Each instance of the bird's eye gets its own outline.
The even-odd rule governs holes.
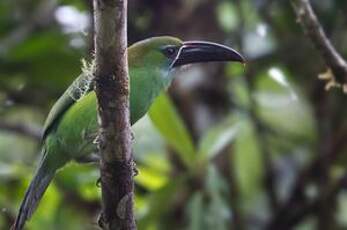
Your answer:
[[[174,54],[175,53],[175,49],[173,48],[167,48],[167,52],[170,56]]]
[[[176,56],[178,48],[177,50],[177,47],[171,46],[167,47],[166,46],[163,50],[163,52],[165,55],[166,56],[169,58],[174,58]]]

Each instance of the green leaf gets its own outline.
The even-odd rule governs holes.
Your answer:
[[[218,230],[224,230],[228,229],[231,217],[231,212],[228,206],[228,203],[225,197],[227,193],[228,187],[226,182],[223,177],[219,174],[217,168],[212,164],[208,164],[204,190],[195,192],[190,199],[187,206],[187,216],[189,220],[188,230],[207,230],[211,229]]]
[[[232,154],[233,164],[236,171],[236,176],[239,186],[242,197],[248,200],[258,193],[261,186],[263,180],[263,176],[262,157],[259,150],[259,146],[257,142],[253,125],[250,121],[245,119],[242,123],[239,134],[236,138],[233,146],[233,150]]]
[[[227,32],[230,32],[236,29],[239,23],[239,18],[237,12],[233,3],[229,1],[224,1],[220,3],[219,3],[216,9],[217,11],[217,18],[220,25],[223,30]]]
[[[231,212],[226,197],[227,192],[228,194],[228,185],[224,178],[218,171],[215,165],[210,164],[207,171],[206,186],[206,190],[208,194],[209,198],[209,202],[206,208],[205,216],[207,229],[224,230],[228,229],[228,225],[230,221],[231,216]]]
[[[228,86],[228,91],[230,92],[232,100],[236,104],[237,108],[241,109],[249,107],[251,103],[251,99],[248,90],[245,79],[242,77],[230,77],[229,83]],[[229,72],[233,70],[229,70],[228,72],[229,76],[233,76],[233,74]],[[232,65],[227,65],[230,66]]]
[[[136,183],[141,185],[151,191],[156,190],[163,186],[167,183],[168,179],[166,175],[159,171],[151,167],[149,167],[138,165],[140,166],[137,166],[139,173],[135,178]]]
[[[219,153],[232,142],[237,134],[239,125],[238,127],[237,121],[231,117],[227,117],[224,121],[208,130],[206,134],[202,138],[199,144],[199,152],[198,150],[200,160],[207,161],[215,156]]]
[[[132,126],[132,130],[134,135],[134,140],[133,144],[134,156],[137,162],[146,162],[150,159],[156,161],[150,163],[159,166],[163,166],[163,161],[166,156],[162,153],[166,151],[165,141],[163,138],[156,128],[155,128],[148,115],[146,115],[142,118]],[[166,164],[165,167],[169,165]]]
[[[177,198],[176,194],[182,194],[182,190],[184,187],[184,183],[186,183],[186,176],[182,175],[174,180],[170,180],[167,184],[158,190],[152,193],[148,196],[145,199],[148,205],[147,212],[137,221],[138,229],[148,229],[155,224],[160,224],[156,221],[164,221],[165,214],[167,214],[170,210],[174,204]]]
[[[205,229],[204,224],[204,213],[203,196],[202,192],[198,191],[193,194],[187,206],[189,219],[189,225],[188,229],[191,230],[198,230]]]
[[[73,192],[80,195],[80,197],[84,199],[89,201],[93,201],[99,199],[101,194],[100,193],[100,189],[97,188],[96,183],[99,177],[99,171],[94,165],[90,164],[80,164],[72,163],[65,166],[63,170],[58,174],[55,179],[55,183],[59,189],[63,189],[64,190]]]
[[[195,150],[192,139],[182,119],[179,115],[174,106],[172,102],[166,94],[162,93],[156,100],[150,109],[149,114],[151,119],[153,123],[171,147],[175,149],[179,155],[180,159],[187,165],[185,166],[191,167],[195,159],[196,155]]]
[[[257,113],[260,119],[267,124],[267,125],[281,133],[302,139],[313,140],[317,137],[313,136],[316,132],[315,127],[315,123],[312,109],[306,99],[296,89],[294,82],[291,82],[290,73],[286,69],[279,66],[274,66],[264,73],[258,74],[256,78],[256,91],[253,93],[257,104]]]
[[[338,205],[337,220],[342,227],[347,228],[347,192],[343,191],[341,191],[337,198],[338,198]]]

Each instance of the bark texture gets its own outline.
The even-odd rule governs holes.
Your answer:
[[[95,89],[98,101],[99,137],[97,141],[101,157],[100,167],[101,175],[102,199],[102,212],[99,221],[100,226],[104,229],[111,230],[125,230],[136,229],[133,212],[133,167],[131,145],[131,136],[129,112],[129,88],[127,54],[126,50],[127,46],[127,0],[94,0],[95,47],[95,60],[96,64],[95,77],[96,84]]]

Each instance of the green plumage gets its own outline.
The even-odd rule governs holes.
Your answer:
[[[89,70],[78,77],[58,100],[50,111],[44,126],[42,142],[42,158],[35,175],[26,193],[14,225],[12,230],[19,230],[23,228],[25,221],[31,217],[50,182],[53,178],[57,170],[61,168],[68,162],[72,160],[77,160],[96,152],[96,146],[93,142],[97,136],[97,103],[96,96],[93,90],[93,77]],[[243,62],[244,60],[238,53],[230,48],[218,44],[206,42],[183,42],[176,38],[166,36],[147,39],[137,43],[128,48],[128,58],[130,81],[130,114],[131,124],[133,124],[145,115],[154,100],[162,90],[166,89],[170,84],[172,80],[172,69],[191,63],[214,61],[238,61]]]
[[[81,74],[71,85],[58,100],[52,108],[48,116],[44,126],[42,144],[43,142],[42,152],[43,156],[33,180],[27,191],[19,212],[14,228],[16,230],[22,229],[26,220],[30,218],[43,194],[57,170],[64,166],[67,162],[81,158],[96,151],[96,146],[93,142],[97,134],[97,103],[92,81],[88,74]],[[141,118],[147,111],[155,98],[162,90],[168,86],[172,79],[169,73],[170,62],[161,51],[162,46],[170,45],[181,46],[181,41],[175,38],[169,37],[158,37],[145,40],[135,44],[128,48],[130,84],[130,110],[131,124],[133,124]]]

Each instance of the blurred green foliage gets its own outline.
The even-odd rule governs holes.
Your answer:
[[[206,68],[217,66],[222,71],[212,74],[201,65],[183,72],[168,94],[162,94],[151,108],[150,113],[134,126],[134,152],[139,173],[136,177],[136,211],[138,228],[142,230],[171,229],[207,230],[242,229],[262,229],[277,215],[290,196],[301,172],[323,154],[347,154],[345,139],[347,132],[345,97],[338,90],[324,91],[324,84],[315,77],[326,69],[323,63],[303,34],[287,1],[249,0],[143,1],[129,1],[129,43],[154,35],[169,34],[178,36],[184,39],[209,39],[230,44],[246,55],[248,62],[245,67],[236,64],[210,65]],[[40,141],[32,134],[42,125],[51,105],[80,72],[82,58],[90,59],[93,47],[91,36],[92,27],[88,26],[91,15],[91,1],[19,0],[0,2],[0,229],[8,229],[12,223],[39,156]],[[60,171],[46,193],[36,213],[28,224],[27,229],[96,229],[99,208],[100,190],[96,185],[98,170],[95,165],[79,165],[72,163]],[[325,29],[342,54],[347,54],[346,12],[347,8],[346,0],[311,1]],[[303,218],[297,225],[298,229],[318,229],[325,221],[336,229],[346,229],[347,201],[346,191],[341,191],[332,199],[322,203],[312,219]],[[332,186],[345,171],[343,162],[315,169],[316,175],[303,186],[306,200],[314,200]],[[198,86],[203,72],[210,74],[209,79],[218,84],[207,84],[214,89],[208,94]],[[220,91],[224,93],[222,98],[216,96]],[[269,185],[269,178],[275,180]]]

